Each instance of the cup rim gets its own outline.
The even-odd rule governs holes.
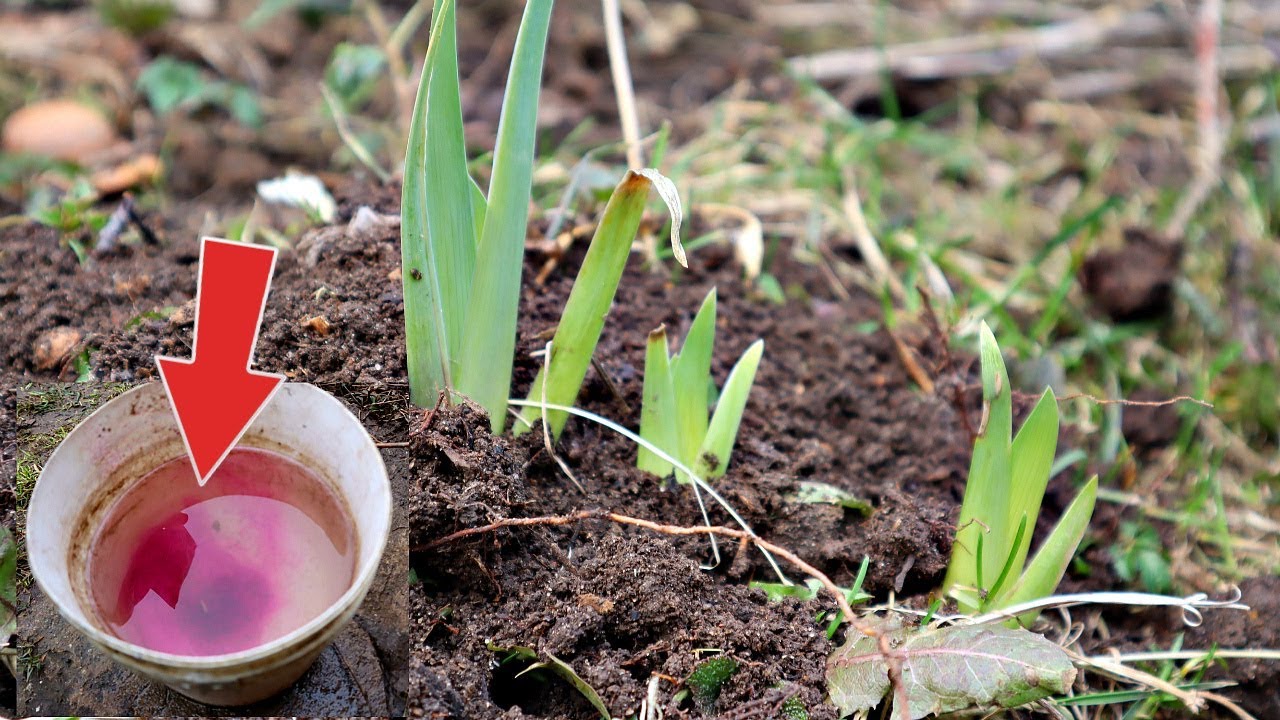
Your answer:
[[[239,665],[274,656],[305,640],[331,623],[365,595],[380,567],[391,527],[393,498],[384,460],[375,445],[374,450],[388,498],[384,532],[371,539],[376,542],[375,562],[369,562],[356,574],[347,590],[321,613],[303,625],[276,639],[239,651],[214,655],[184,655],[157,651],[124,640],[66,611],[57,597],[45,585],[28,551],[31,572],[42,592],[53,604],[63,618],[92,641],[122,654],[149,663],[180,670],[207,670]],[[75,431],[112,405],[135,394],[155,391],[151,388],[163,386],[158,382],[147,382],[129,390],[98,407],[76,426],[50,455],[44,466],[49,466]],[[366,442],[373,444],[373,440],[357,417],[336,397],[313,384],[288,382],[292,388],[308,388],[303,392],[317,392],[335,405],[348,419],[362,430]],[[40,484],[38,478],[27,508],[26,537],[30,537],[34,506]],[[87,620],[86,608],[78,607]]]

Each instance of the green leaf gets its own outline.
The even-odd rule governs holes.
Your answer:
[[[201,97],[205,91],[207,83],[199,67],[191,63],[176,60],[168,56],[160,56],[145,67],[140,73],[136,82],[138,88],[147,98],[149,104],[157,114],[164,114],[176,108],[185,102]]]
[[[902,661],[902,678],[906,693],[907,715],[911,720],[963,710],[985,711],[998,708],[1011,708],[1069,690],[1077,673],[1066,653],[1055,644],[1030,631],[994,626],[953,626],[920,630],[902,627],[897,619],[880,622]],[[890,691],[889,666],[878,648],[878,639],[849,628],[845,644],[828,659],[827,677],[829,696],[843,715],[869,710],[879,704]],[[899,718],[900,707],[888,716]]]
[[[477,251],[475,276],[471,285],[457,383],[457,388],[488,411],[494,432],[503,430],[511,377],[519,295],[536,138],[538,103],[544,55],[552,5],[552,0],[528,0],[518,33],[499,123],[486,219]]]
[[[1057,403],[1052,389],[1047,388],[1013,440],[1011,451],[1011,482],[1008,527],[1016,527],[1025,517],[1030,529],[1034,529],[1056,452],[1059,424]],[[1013,565],[1016,573],[1021,573],[1028,555],[1033,533],[1028,530],[1017,545]]]
[[[1040,547],[1017,582],[999,602],[993,605],[994,609],[1042,598],[1052,594],[1061,580],[1085,533],[1095,505],[1098,478],[1094,476],[1085,485]],[[1037,613],[1028,613],[1018,617],[1017,621],[1025,626],[1034,622]]]
[[[785,496],[784,499],[790,502],[814,504],[828,504],[835,505],[858,512],[867,517],[875,510],[871,504],[859,498],[850,492],[826,483],[815,481],[798,481],[798,491],[792,495]]]
[[[669,351],[665,326],[661,326],[649,334],[646,349],[640,427],[640,436],[674,457],[679,455],[676,431],[675,397],[669,363]],[[636,467],[664,478],[674,470],[672,464],[644,447],[639,448]]]
[[[446,370],[446,379],[462,375],[457,365],[463,339],[468,333],[464,327],[476,257],[473,199],[473,180],[468,173],[459,85],[456,32],[456,10],[454,0],[436,0],[436,13],[443,21],[428,84],[426,119],[426,154],[428,173],[426,181],[426,208],[428,249],[437,273],[447,345],[446,356],[451,364]],[[473,318],[485,328],[486,317]]]
[[[803,601],[813,600],[820,595],[824,590],[821,582],[813,578],[807,578],[804,585],[765,582],[761,581],[749,581],[749,587],[763,591],[769,602],[777,602],[787,598],[797,598]]]
[[[719,477],[725,474],[745,408],[764,349],[764,340],[756,340],[747,349],[732,369],[721,393],[697,456],[695,469],[705,478]]]
[[[349,112],[357,110],[367,101],[383,75],[386,64],[386,56],[382,49],[376,45],[355,43],[341,41],[334,47],[324,73],[324,82],[335,95],[340,98],[345,109]]]
[[[980,332],[980,353],[982,370],[984,405],[983,423],[974,450],[958,523],[958,530],[943,590],[956,598],[963,613],[978,610],[974,599],[978,584],[978,537],[983,536],[982,565],[988,568],[1000,567],[1007,558],[1008,537],[1011,530],[1008,525],[1012,412],[1010,384],[1000,350],[988,326],[983,322]]]
[[[3,601],[0,605],[0,635],[6,640],[16,631],[16,616],[14,612],[16,605],[16,572],[18,552],[17,544],[7,527],[0,526],[0,597]]]
[[[427,151],[428,95],[432,68],[438,59],[447,16],[440,12],[434,19],[427,54],[411,120],[402,184],[402,217],[401,228],[402,278],[406,332],[406,351],[411,401],[422,408],[432,406],[440,394],[450,387],[447,332],[437,271],[433,254],[428,249]]]
[[[709,422],[708,412],[709,408],[707,387],[710,381],[710,369],[714,345],[716,314],[716,291],[714,287],[708,294],[695,317],[679,353],[671,362],[671,373],[675,392],[677,420],[677,437],[680,447],[679,459],[691,468],[696,461],[697,454],[707,434]]]
[[[578,692],[584,696],[593,707],[601,716],[602,720],[609,720],[613,717],[609,710],[593,687],[588,683],[568,664],[550,653],[546,653],[548,661],[534,663],[520,673],[516,677],[535,670],[548,669],[554,672],[570,683]]]
[[[567,406],[574,405],[584,379],[641,221],[651,182],[640,174],[628,172],[612,195],[594,235],[567,301],[553,339],[549,374],[544,366],[535,379],[529,394],[530,401]],[[558,438],[568,417],[564,411],[551,410],[546,413],[552,436]],[[540,408],[526,407],[521,416],[530,422],[544,415]],[[517,423],[515,433],[524,432],[525,426]]]

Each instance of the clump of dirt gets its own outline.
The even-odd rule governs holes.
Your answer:
[[[1177,437],[1182,425],[1182,421],[1176,404],[1170,403],[1142,405],[1128,405],[1124,407],[1122,419],[1122,432],[1126,442],[1139,451],[1145,453],[1165,447],[1172,443]],[[1160,403],[1168,399],[1168,394],[1152,388],[1142,388],[1131,394],[1127,399],[1134,402],[1145,403]]]
[[[1100,250],[1086,259],[1081,270],[1081,281],[1091,300],[1113,320],[1119,322],[1153,319],[1167,315],[1171,306],[1173,284],[1180,271],[1183,252],[1181,244],[1140,228],[1129,228],[1125,230],[1123,247],[1115,249]]]
[[[1241,601],[1251,608],[1245,612],[1220,611],[1199,627],[1191,629],[1186,634],[1188,648],[1278,648],[1280,644],[1280,576],[1262,576],[1242,581],[1241,586]],[[1244,692],[1228,692],[1231,697],[1238,698],[1244,708],[1258,718],[1280,718],[1280,662],[1259,660],[1232,660],[1227,669],[1217,668],[1210,672],[1214,678],[1239,682]]]

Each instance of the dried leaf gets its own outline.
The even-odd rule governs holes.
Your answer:
[[[902,675],[911,720],[967,709],[1011,708],[1067,690],[1075,679],[1076,671],[1066,653],[1057,645],[1030,631],[996,626],[954,626],[921,630],[903,628],[897,620],[881,624],[902,660]],[[827,681],[831,698],[844,715],[876,707],[890,690],[888,663],[879,650],[877,639],[850,628],[848,639],[828,660]]]

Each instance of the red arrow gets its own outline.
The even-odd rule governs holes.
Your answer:
[[[206,237],[202,239],[192,356],[190,360],[156,356],[156,361],[199,483],[204,485],[284,380],[284,375],[249,370],[276,258],[275,249]]]

